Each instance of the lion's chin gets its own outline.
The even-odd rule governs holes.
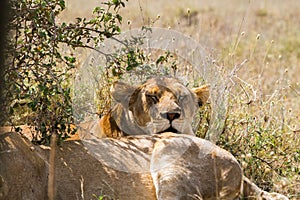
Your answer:
[[[179,133],[178,130],[177,130],[171,126],[169,128],[163,131],[157,133],[160,134],[166,132]]]

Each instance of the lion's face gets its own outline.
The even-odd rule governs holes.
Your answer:
[[[114,85],[112,93],[114,98],[119,104],[123,108],[123,112],[128,112],[127,115],[123,115],[123,119],[116,120],[121,129],[126,132],[130,131],[130,135],[134,130],[131,128],[137,128],[144,133],[136,133],[139,134],[152,134],[166,132],[193,134],[191,125],[193,117],[199,105],[204,103],[208,97],[208,88],[204,87],[198,88],[191,91],[177,80],[173,78],[162,77],[158,77],[147,80],[146,83],[136,87],[130,86],[122,82],[118,82]]]

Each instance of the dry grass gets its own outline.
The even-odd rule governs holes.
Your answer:
[[[287,3],[279,0],[267,1],[250,1],[230,0],[220,1],[216,0],[208,1],[203,0],[191,1],[168,0],[164,1],[151,1],[131,0],[121,14],[124,20],[123,31],[134,28],[138,28],[144,25],[152,25],[155,20],[154,26],[163,27],[170,27],[194,38],[216,59],[215,65],[221,70],[225,79],[235,66],[248,58],[248,62],[238,71],[236,76],[230,77],[230,101],[226,125],[220,145],[233,153],[241,162],[248,177],[256,182],[261,187],[267,190],[280,192],[287,195],[292,199],[300,199],[300,193],[300,85],[299,81],[300,67],[300,28],[299,17],[300,3],[296,0],[291,0]],[[92,1],[91,7],[82,8],[82,1],[69,1],[68,9],[62,17],[68,20],[78,16],[88,16],[88,12],[94,6],[96,1]],[[132,22],[128,26],[127,21]]]

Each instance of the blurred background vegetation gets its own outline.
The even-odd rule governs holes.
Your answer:
[[[31,0],[17,1],[11,0],[13,13],[10,26],[9,49],[7,56],[8,69],[5,75],[7,104],[5,112],[10,120],[1,125],[17,125],[26,124],[34,126],[38,134],[33,136],[33,142],[47,144],[52,133],[57,132],[61,138],[65,138],[74,131],[69,127],[73,123],[71,100],[72,95],[70,88],[74,73],[85,60],[94,47],[106,39],[125,31],[145,26],[170,28],[192,37],[202,45],[213,59],[213,66],[222,73],[225,80],[228,84],[229,100],[225,127],[218,144],[235,155],[242,165],[245,175],[265,190],[279,192],[287,195],[292,199],[300,199],[300,75],[300,26],[299,15],[300,5],[297,0],[291,0],[287,3],[279,0],[267,1],[214,0],[210,1],[200,0],[181,1],[177,0],[153,1],[130,0],[124,1],[112,0],[105,4],[95,0],[83,4],[81,0],[56,1]],[[202,138],[209,124],[209,106],[202,110],[202,120],[197,134]],[[132,52],[135,57],[134,62],[151,62],[162,61],[159,56],[150,61],[137,48],[134,52],[124,49],[125,55]],[[163,58],[168,58],[162,64],[174,67],[174,58],[162,51]],[[122,63],[123,68],[129,67],[126,58],[114,57],[113,61]],[[103,102],[99,112],[110,108],[110,102]],[[111,77],[120,75],[111,70],[107,82],[112,81]],[[109,82],[101,93],[107,96]],[[180,62],[175,65],[180,68]]]

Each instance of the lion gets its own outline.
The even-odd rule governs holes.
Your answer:
[[[136,146],[141,146],[146,145],[141,142],[148,137],[152,136],[151,143],[147,142],[146,149],[147,149],[146,156],[150,156],[146,163],[150,160],[151,176],[156,192],[156,199],[190,199],[185,195],[196,195],[201,199],[236,199],[241,196],[251,199],[287,199],[287,197],[277,193],[269,193],[262,190],[248,179],[244,177],[240,166],[234,157],[228,152],[205,140],[195,137],[191,124],[194,116],[198,108],[206,103],[209,97],[209,85],[204,85],[190,90],[175,78],[167,77],[157,77],[148,79],[144,84],[138,86],[134,86],[121,82],[116,82],[112,87],[112,95],[117,103],[113,109],[106,115],[103,116],[92,129],[91,133],[98,138],[118,138],[118,140],[130,140],[131,145],[138,141]],[[167,154],[171,152],[176,154],[177,149],[181,149],[185,147],[185,143],[190,140],[194,141],[193,151],[189,145],[185,148],[189,149],[176,159],[171,155]],[[209,155],[205,160],[199,159],[200,153]],[[97,156],[106,151],[100,151]],[[99,159],[103,162],[103,156]],[[158,143],[156,138],[160,138]],[[211,169],[217,170],[212,172]],[[115,152],[119,152],[118,148]],[[151,164],[155,163],[151,168]],[[209,154],[207,149],[210,149]],[[161,165],[170,166],[165,167]]]
[[[209,85],[204,85],[190,90],[179,81],[177,79],[169,77],[155,77],[149,79],[143,84],[139,86],[134,86],[121,82],[115,82],[112,87],[112,96],[117,103],[113,109],[105,115],[91,128],[90,133],[99,138],[109,137],[114,138],[131,135],[152,135],[158,133],[168,132],[189,134],[190,135],[195,135],[191,125],[194,116],[198,108],[206,103],[209,96]]]

